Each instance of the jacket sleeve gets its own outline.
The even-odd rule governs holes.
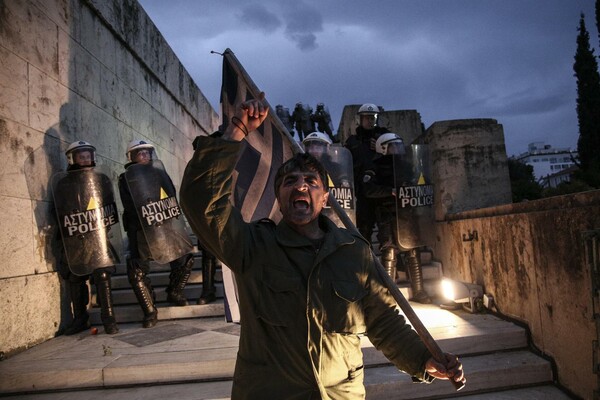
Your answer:
[[[232,269],[237,272],[241,270],[248,249],[251,245],[250,235],[251,231],[250,225],[244,221],[239,211],[231,203],[233,173],[242,144],[211,137],[198,137],[195,142],[196,149],[184,172],[180,193],[181,205],[191,227],[205,248]]]
[[[367,283],[369,293],[364,301],[364,308],[367,330],[367,335],[375,347],[380,351],[399,369],[407,373],[420,381],[430,381],[429,375],[425,373],[425,364],[431,355],[418,335],[406,321],[404,316],[400,314],[395,300],[380,279],[371,255],[368,255],[369,265],[369,271]]]

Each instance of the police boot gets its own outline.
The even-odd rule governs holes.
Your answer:
[[[144,328],[149,328],[154,326],[157,322],[157,310],[154,304],[154,298],[150,283],[146,278],[144,271],[137,260],[127,260],[127,268],[128,278],[131,286],[144,314],[143,325]]]
[[[169,277],[169,284],[166,289],[167,297],[167,301],[176,305],[177,306],[185,306],[189,304],[183,292],[191,273],[194,261],[193,256],[189,255],[184,263],[173,268]]]
[[[202,261],[202,280],[203,284],[202,288],[202,292],[196,304],[207,304],[212,302],[216,300],[216,293],[215,282],[214,282],[216,266],[216,261],[215,257],[205,251],[204,250]]]
[[[101,309],[100,315],[104,328],[105,333],[110,335],[118,333],[119,329],[117,325],[113,307],[111,288],[111,275],[107,271],[101,270],[96,270],[94,273],[94,277],[97,294],[97,299]]]
[[[382,250],[381,256],[383,265],[386,271],[395,283],[396,279],[396,267],[397,261],[395,251],[393,248],[389,248]]]
[[[411,249],[406,257],[407,261],[407,269],[413,293],[413,296],[411,300],[424,304],[428,304],[432,302],[427,293],[424,289],[422,267],[420,262],[419,253],[418,249]]]
[[[69,282],[71,300],[73,308],[73,321],[66,329],[64,333],[66,335],[73,335],[89,328],[90,327],[89,320],[89,315],[87,311],[87,307],[89,299],[89,292],[87,284],[85,280],[78,282]]]

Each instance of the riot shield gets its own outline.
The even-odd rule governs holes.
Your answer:
[[[328,172],[329,178],[329,186],[330,196],[334,196],[342,208],[355,225],[356,221],[356,202],[354,186],[353,165],[351,152],[346,148],[339,145],[332,145],[327,147],[327,152],[323,153],[310,153],[321,162]],[[329,218],[340,227],[345,227],[335,212],[328,205],[323,209],[322,213]]]
[[[408,250],[425,245],[433,223],[433,188],[430,169],[428,146],[420,144],[416,145],[405,146],[405,155],[393,155],[394,183],[396,191],[397,243],[402,250]]]
[[[53,196],[58,225],[61,235],[65,255],[64,260],[75,275],[88,275],[98,268],[112,266],[121,262],[118,252],[121,245],[121,232],[118,224],[119,220],[112,182],[106,174],[102,173],[99,167],[95,167],[55,173],[52,179]]]
[[[190,237],[185,228],[183,213],[177,201],[175,188],[163,165],[160,160],[154,160],[147,164],[133,164],[126,169],[125,178],[135,206],[137,214],[153,260],[159,263],[164,264],[174,260],[192,251],[192,245]]]

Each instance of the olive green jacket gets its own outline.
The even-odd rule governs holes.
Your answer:
[[[424,366],[430,355],[417,335],[399,314],[394,300],[382,283],[374,267],[369,244],[359,236],[337,227],[328,219],[321,216],[320,225],[326,232],[325,241],[317,252],[308,238],[298,234],[283,221],[277,224],[269,220],[246,223],[237,209],[230,204],[232,175],[241,143],[201,136],[197,141],[197,148],[185,171],[181,188],[181,204],[192,228],[204,246],[234,271],[240,300],[241,332],[231,399],[363,399],[365,395],[363,380],[363,363],[359,335],[366,333],[373,344],[398,368],[421,379],[424,375]]]

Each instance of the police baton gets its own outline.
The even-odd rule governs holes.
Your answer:
[[[445,366],[447,365],[447,361],[441,349],[419,318],[394,281],[388,274],[378,258],[371,249],[373,259],[375,263],[377,271],[384,284],[388,289],[419,336],[436,361]],[[358,234],[358,231],[350,219],[332,194],[329,194],[328,203],[334,210],[344,224],[346,228]],[[461,390],[465,386],[465,382],[459,382],[449,379],[457,391]]]

